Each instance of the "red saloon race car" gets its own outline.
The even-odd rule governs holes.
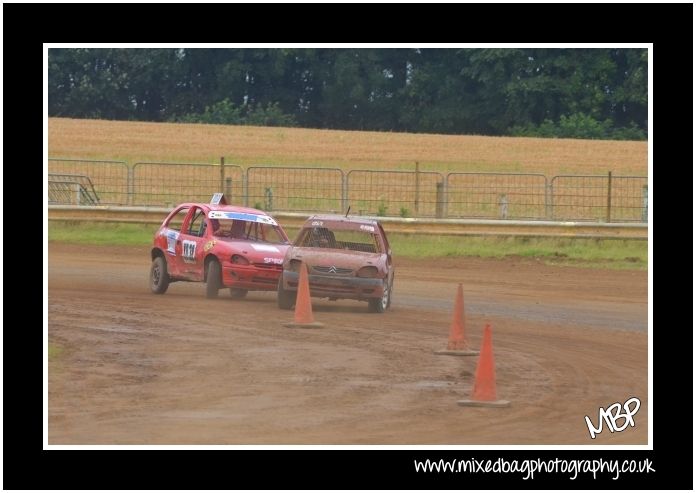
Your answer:
[[[308,218],[293,245],[288,249],[283,264],[283,273],[278,285],[278,304],[280,308],[289,309],[294,305],[299,278],[299,271],[303,261],[308,267],[310,295],[314,297],[323,297],[331,300],[342,299],[354,299],[368,302],[370,311],[380,313],[386,311],[390,307],[394,273],[391,250],[384,230],[380,223],[374,220],[331,215],[316,215]]]
[[[232,298],[242,298],[251,290],[276,290],[282,270],[282,262],[289,245],[288,237],[279,224],[263,211],[242,207],[196,203],[184,203],[175,208],[166,218],[156,233],[151,254],[150,285],[153,293],[162,294],[167,291],[169,283],[177,281],[206,282],[206,297],[215,299],[220,288],[229,287]]]

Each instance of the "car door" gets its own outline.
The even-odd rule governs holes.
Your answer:
[[[204,277],[204,246],[208,224],[205,211],[204,209],[198,206],[193,206],[190,211],[185,221],[178,239],[176,250],[177,257],[180,264],[182,277],[192,281],[202,281]]]
[[[167,268],[170,276],[179,279],[185,277],[184,268],[184,264],[181,257],[181,247],[180,236],[190,214],[190,208],[189,205],[181,207],[172,215],[160,234],[163,236],[165,241],[163,245],[166,254]]]
[[[394,268],[392,258],[392,251],[381,223],[378,223],[379,232],[380,232],[381,241],[383,242],[384,250],[387,256],[387,264],[389,275],[389,279],[390,283],[392,282],[394,273]]]

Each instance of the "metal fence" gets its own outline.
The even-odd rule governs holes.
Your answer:
[[[647,176],[561,175],[550,178],[540,174],[508,173],[450,173],[407,171],[350,170],[347,174],[338,168],[254,166],[244,169],[238,165],[203,163],[136,162],[131,168],[124,162],[50,158],[48,163],[49,179],[49,204],[171,206],[185,201],[207,202],[214,192],[224,191],[229,202],[272,211],[327,212],[345,212],[349,205],[355,214],[386,216],[456,218],[567,220],[610,222],[647,222],[648,202]]]
[[[49,204],[92,205],[97,205],[99,202],[99,197],[89,177],[84,175],[74,174],[48,173],[48,196]]]
[[[551,181],[552,194],[551,199],[552,220],[586,220],[602,222],[626,222],[639,221],[646,222],[648,206],[647,199],[647,177],[631,176],[614,176],[610,173],[606,175],[561,175],[553,177]]]
[[[255,166],[247,169],[246,175],[247,183],[247,195],[244,204],[253,207],[269,211],[277,210],[286,211],[302,211],[335,212],[340,213],[344,208],[344,175],[342,170],[334,168],[280,167],[265,167]]]
[[[80,176],[89,181],[98,199],[98,204],[111,205],[123,205],[128,203],[129,191],[129,168],[126,162],[97,160],[49,158],[48,163],[48,173],[55,175],[69,175]],[[53,197],[49,196],[49,200],[58,198],[54,187]]]
[[[347,175],[347,203],[351,206],[353,211],[369,215],[413,217],[421,217],[436,216],[438,208],[438,193],[440,194],[440,204],[444,201],[442,189],[438,192],[438,184],[443,184],[443,176],[436,172],[352,170]]]
[[[244,172],[240,166],[197,163],[181,163],[139,162],[134,164],[132,171],[130,203],[134,205],[147,206],[171,206],[185,201],[194,202],[207,202],[214,192],[224,191],[230,203],[242,203],[244,198],[243,183]]]
[[[503,173],[448,173],[447,178],[447,208],[448,216],[457,217],[473,217],[511,219],[534,219],[545,218],[547,214],[547,198],[548,190],[546,176],[538,174]]]

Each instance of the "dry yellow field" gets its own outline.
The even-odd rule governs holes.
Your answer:
[[[604,174],[608,171],[623,175],[648,175],[648,142],[526,138],[324,130],[289,128],[67,119],[63,118],[48,118],[48,149],[50,157],[124,160],[131,164],[138,161],[205,162],[216,163],[224,155],[228,164],[250,165],[302,165],[336,167],[344,169],[413,169],[417,160],[422,170],[544,173],[547,177],[559,174]]]

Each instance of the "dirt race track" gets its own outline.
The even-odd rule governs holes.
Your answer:
[[[63,350],[49,362],[49,444],[647,444],[648,430],[647,272],[545,266],[532,260],[443,259],[420,262],[398,259],[392,310],[384,314],[368,314],[366,303],[313,300],[315,318],[327,326],[321,330],[284,328],[280,323],[292,320],[292,312],[278,310],[274,293],[250,293],[246,300],[232,300],[225,291],[218,300],[205,299],[203,284],[175,283],[164,296],[152,295],[148,289],[149,249],[73,246],[52,243],[49,247],[48,290],[48,340]],[[511,407],[499,409],[463,408],[455,403],[471,394],[476,357],[434,356],[433,351],[446,346],[457,282],[463,282],[468,340],[478,349],[485,321],[492,323],[498,396],[511,401]],[[605,429],[594,441],[590,439],[584,415],[598,425],[598,409],[636,396],[642,401],[633,426],[614,434]]]

